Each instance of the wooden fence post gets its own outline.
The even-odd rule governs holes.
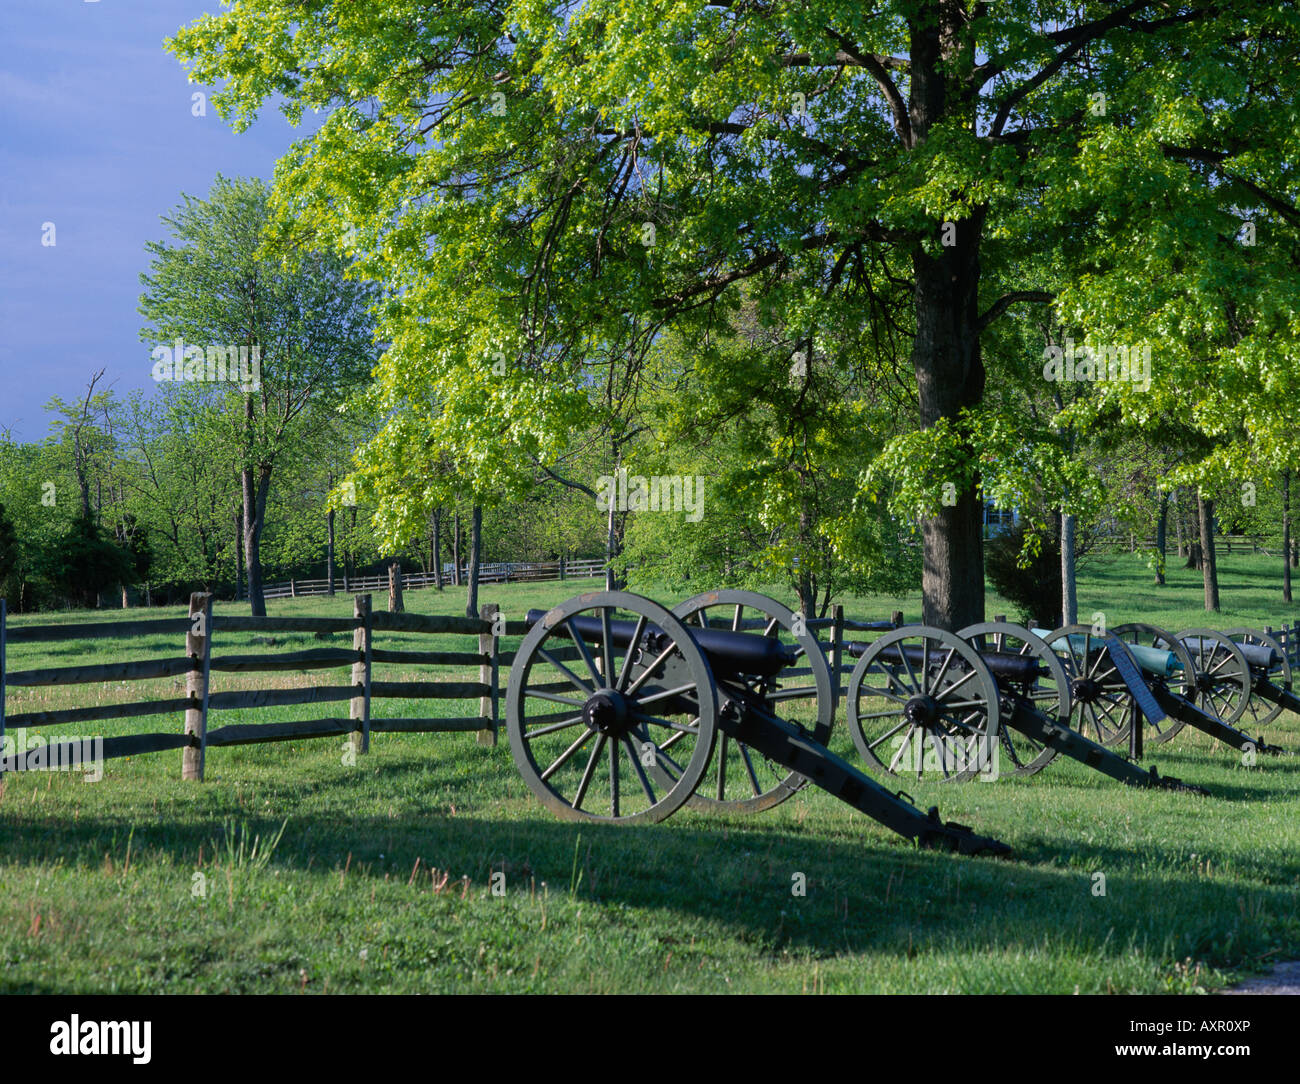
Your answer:
[[[891,615],[891,621],[894,627],[898,628],[902,626],[904,622],[904,616],[902,611],[894,611]]]
[[[354,646],[359,656],[352,669],[352,683],[354,687],[361,687],[362,692],[351,700],[350,719],[360,721],[361,726],[351,732],[352,749],[359,754],[368,753],[370,728],[372,656],[371,599],[369,594],[354,596],[354,617],[357,623],[354,629]]]
[[[186,653],[192,662],[187,677],[187,695],[192,706],[186,710],[184,734],[198,738],[198,745],[183,747],[182,779],[200,781],[204,780],[210,669],[211,645],[212,593],[191,593],[189,608],[190,626],[186,634]]]
[[[837,701],[841,694],[842,672],[845,628],[844,623],[844,613],[842,604],[835,604],[832,609],[831,657],[830,662],[833,684],[833,696]]]
[[[480,717],[491,719],[491,727],[476,731],[476,744],[494,746],[497,742],[498,720],[498,706],[499,644],[493,628],[479,634],[479,654],[487,657],[487,661],[480,663],[479,682],[489,686],[490,692],[480,698]],[[481,617],[495,626],[499,609],[496,603],[484,603],[481,608]]]

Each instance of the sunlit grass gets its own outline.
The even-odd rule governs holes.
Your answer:
[[[712,817],[685,809],[660,826],[622,828],[556,822],[524,786],[505,745],[479,746],[472,735],[374,735],[370,754],[352,764],[335,739],[209,750],[205,783],[182,783],[179,751],[109,761],[98,784],[61,772],[7,776],[0,802],[0,987],[8,991],[959,992],[1182,992],[1219,986],[1246,970],[1300,954],[1300,766],[1295,758],[1263,759],[1253,768],[1207,737],[1185,729],[1172,744],[1147,750],[1161,771],[1209,786],[1215,798],[1127,790],[1076,764],[1058,761],[1035,778],[953,786],[905,782],[915,802],[1012,844],[1016,857],[1003,862],[920,852],[824,793],[811,789],[759,817]],[[1172,569],[1168,588],[1148,588],[1146,568],[1128,556],[1091,564],[1080,588],[1080,611],[1174,626],[1291,623],[1292,609],[1281,604],[1273,561],[1227,558],[1223,568],[1225,613],[1206,619],[1195,573]],[[184,640],[162,635],[127,644],[94,638],[63,645],[10,645],[10,669],[178,655]],[[180,694],[175,679],[99,687],[11,689],[9,713]],[[600,584],[586,581],[484,588],[511,620]],[[350,645],[350,635],[274,634],[274,646],[217,630],[215,653]],[[345,670],[213,676],[214,689],[348,682]],[[345,714],[347,702],[215,714],[210,726]],[[350,616],[350,596],[272,601],[273,615]],[[182,728],[175,715],[59,728],[102,735]],[[375,714],[472,715],[474,703],[375,701]],[[477,668],[376,667],[376,679],[477,680]],[[463,614],[464,589],[408,593],[409,610]],[[895,608],[919,617],[918,599],[846,599],[848,615],[879,620]],[[384,646],[472,651],[474,636],[385,636]],[[1300,720],[1285,714],[1268,739],[1300,749]],[[831,744],[857,762],[841,720]],[[671,604],[682,596],[643,586],[643,592]],[[120,610],[57,620],[114,620]],[[492,894],[493,873],[504,873],[504,895]],[[808,894],[791,893],[800,873]]]

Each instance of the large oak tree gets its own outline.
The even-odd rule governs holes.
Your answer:
[[[274,96],[293,118],[310,108],[329,112],[322,127],[279,164],[276,193],[286,227],[326,234],[361,251],[361,270],[393,288],[381,331],[391,345],[379,373],[391,420],[365,459],[376,487],[448,449],[482,492],[525,486],[536,464],[557,453],[570,429],[602,415],[616,431],[646,352],[664,327],[702,336],[732,316],[742,283],[765,300],[796,335],[826,322],[893,320],[885,295],[910,295],[909,327],[919,423],[933,447],[892,463],[902,473],[941,463],[923,482],[925,619],[956,626],[983,616],[979,414],[985,387],[984,336],[1013,305],[1048,302],[1063,283],[1016,276],[1085,225],[1126,246],[1157,246],[1191,228],[1171,194],[1189,189],[1224,218],[1246,204],[1294,214],[1294,178],[1286,166],[1295,120],[1296,14],[1286,6],[1249,0],[1073,0],[893,0],[868,6],[854,0],[587,0],[578,4],[537,0],[391,0],[379,6],[330,0],[242,0],[180,32],[170,45],[200,82],[227,81],[217,104],[239,126]],[[1131,198],[1136,179],[1149,204],[1142,237],[1104,211]],[[395,530],[423,515],[396,481],[385,514]],[[1097,146],[1130,149],[1134,169],[1090,169]]]

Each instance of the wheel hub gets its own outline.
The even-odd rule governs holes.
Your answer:
[[[913,696],[906,704],[904,708],[904,715],[913,724],[929,727],[939,718],[941,709],[939,703],[933,698],[929,696]]]
[[[1093,703],[1099,698],[1101,691],[1101,685],[1092,678],[1075,679],[1071,684],[1071,694],[1074,699],[1082,703]]]
[[[602,689],[593,694],[585,703],[582,710],[583,721],[589,728],[607,736],[620,737],[631,729],[634,722],[629,715],[629,707],[626,697],[615,689]]]

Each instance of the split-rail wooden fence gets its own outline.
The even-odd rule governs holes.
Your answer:
[[[207,748],[313,738],[346,737],[357,753],[367,753],[372,732],[474,732],[483,743],[495,744],[499,711],[499,653],[493,619],[497,607],[485,605],[481,618],[373,611],[369,594],[355,596],[353,618],[297,617],[255,617],[214,613],[211,594],[191,596],[189,617],[11,626],[0,599],[0,741],[8,730],[136,717],[184,715],[183,729],[99,738],[96,754],[102,759],[175,749],[182,749],[182,778],[202,780]],[[106,638],[135,638],[160,634],[184,637],[184,653],[163,658],[9,671],[6,661],[8,645]],[[9,689],[125,682],[168,677],[186,679],[185,695],[57,710],[6,713]],[[329,634],[351,631],[352,648],[327,647],[293,651],[224,654],[216,650],[223,634],[240,632]],[[347,669],[350,680],[286,688],[213,691],[212,674]],[[348,717],[209,727],[221,711],[345,701],[351,706]],[[375,702],[396,698],[411,700],[468,700],[474,706],[463,715],[433,718],[387,717],[372,710]],[[478,681],[377,681],[372,678],[374,663],[478,669]],[[476,651],[408,650],[379,646],[385,633],[477,635]],[[41,763],[75,767],[87,754],[84,740],[53,741],[42,747]],[[15,752],[0,759],[0,772],[23,769],[23,754]]]
[[[188,617],[9,626],[4,600],[0,598],[0,742],[9,730],[134,717],[183,715],[183,729],[99,738],[95,755],[103,759],[176,749],[182,750],[182,779],[203,779],[207,748],[331,737],[346,737],[356,753],[368,753],[370,734],[384,732],[473,732],[480,743],[495,745],[500,721],[500,698],[515,652],[503,648],[502,637],[517,637],[528,631],[524,621],[498,621],[496,604],[484,604],[480,618],[374,611],[368,594],[355,595],[353,618],[295,617],[255,617],[214,613],[211,594],[193,594]],[[12,671],[6,668],[7,645],[62,642],[92,638],[134,638],[161,634],[184,636],[184,654],[162,658]],[[186,695],[48,711],[6,712],[8,691],[14,688],[82,685],[184,676]],[[903,624],[903,613],[893,613],[889,622],[851,621],[837,604],[829,616],[806,621],[825,647],[840,696],[856,663],[846,649],[853,638]],[[273,653],[218,653],[222,634],[245,632],[332,634],[351,631],[352,648],[328,647]],[[348,669],[349,682],[273,689],[212,690],[212,673],[273,672]],[[349,717],[209,727],[214,712],[348,701]],[[452,717],[392,717],[373,713],[375,700],[469,700],[474,709]],[[433,667],[478,668],[478,681],[374,681],[375,663]],[[473,651],[413,650],[379,646],[376,641],[394,633],[477,636]],[[83,739],[45,744],[41,763],[75,768],[87,754]],[[1273,630],[1293,664],[1300,664],[1300,625]],[[24,769],[24,757],[18,752],[0,758],[0,773]],[[762,627],[762,620],[743,622],[743,627]]]

